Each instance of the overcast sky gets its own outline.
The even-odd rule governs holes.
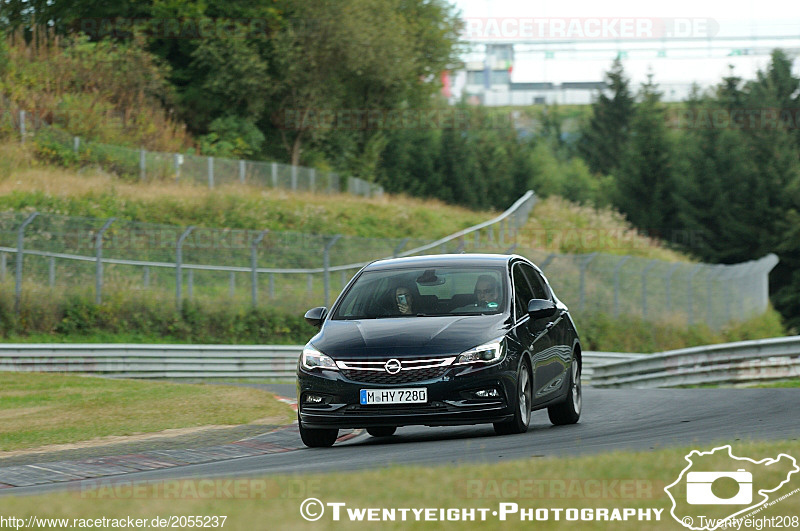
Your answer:
[[[800,2],[783,0],[711,0],[707,1],[687,0],[670,0],[666,2],[643,2],[639,0],[619,0],[608,2],[598,2],[594,0],[577,0],[564,3],[536,0],[451,0],[468,17],[497,17],[502,16],[525,17],[703,17],[729,22],[731,26],[721,25],[721,30],[727,34],[742,34],[732,30],[745,30],[768,34],[783,33],[800,34]]]

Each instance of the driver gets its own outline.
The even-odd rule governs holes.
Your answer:
[[[490,275],[481,275],[477,280],[474,292],[478,307],[490,307],[493,303],[495,308],[499,303],[499,287],[495,278]]]
[[[452,313],[481,311],[483,309],[496,310],[499,304],[500,294],[499,284],[494,276],[487,274],[479,276],[475,284],[474,292],[476,303],[454,309]]]

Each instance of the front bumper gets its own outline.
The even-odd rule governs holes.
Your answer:
[[[516,372],[501,365],[477,368],[454,367],[438,378],[394,385],[365,383],[348,379],[340,371],[318,370],[310,372],[301,368],[298,372],[297,389],[299,418],[304,428],[366,428],[384,426],[424,425],[429,426],[464,425],[507,421],[513,417],[513,400],[516,390]],[[427,387],[428,403],[418,404],[361,405],[359,399],[361,389],[390,389]],[[476,398],[472,393],[478,389],[496,388],[500,396],[496,398]],[[307,403],[306,398],[309,394],[324,397],[324,404]]]

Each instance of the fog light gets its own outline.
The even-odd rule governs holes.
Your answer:
[[[306,395],[305,401],[306,403],[319,404],[323,403],[324,399],[322,396],[312,395]]]
[[[500,396],[498,390],[494,388],[486,389],[477,391],[474,393],[477,398],[496,398]]]

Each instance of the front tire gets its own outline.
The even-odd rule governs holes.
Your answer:
[[[366,430],[368,434],[374,437],[387,437],[393,435],[398,427],[392,426],[387,427],[373,427]]]
[[[552,424],[557,425],[565,425],[577,423],[580,417],[582,406],[582,392],[580,379],[581,367],[577,356],[573,355],[570,373],[569,389],[566,400],[560,404],[548,408],[548,415]]]
[[[331,447],[335,442],[338,436],[338,429],[310,429],[304,427],[298,415],[299,429],[302,442],[308,447]]]
[[[528,430],[531,414],[532,390],[532,382],[530,366],[526,359],[521,365],[517,377],[517,387],[516,398],[514,402],[514,418],[508,421],[495,423],[493,424],[496,435],[504,435],[524,433]]]

